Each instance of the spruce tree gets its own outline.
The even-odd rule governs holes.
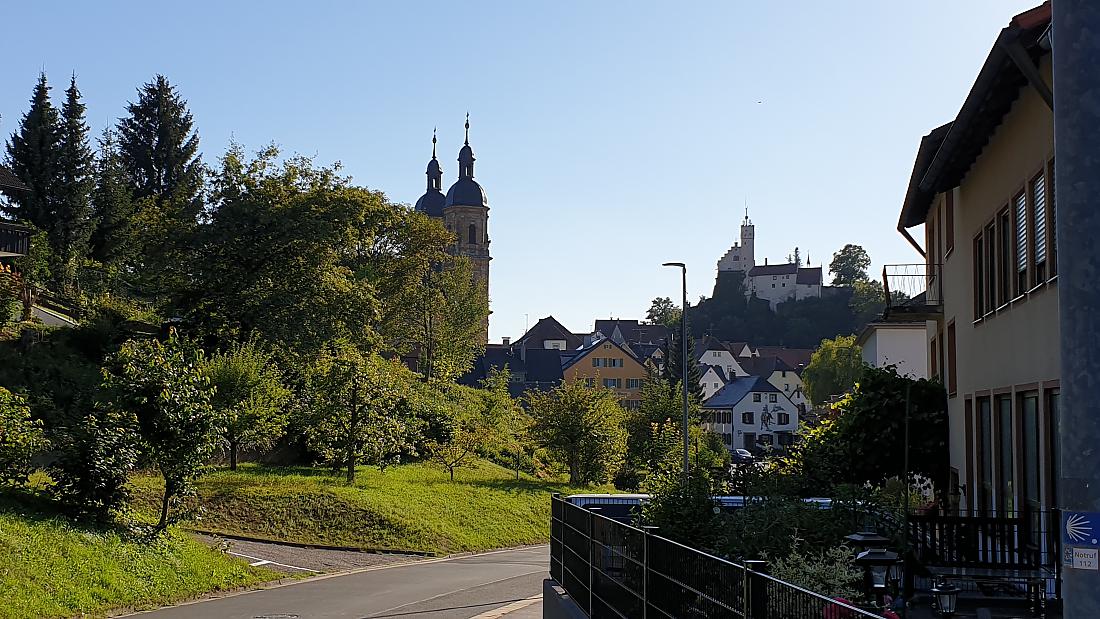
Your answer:
[[[88,138],[88,128],[85,121],[85,109],[74,75],[66,92],[66,99],[61,112],[61,135],[57,171],[57,202],[52,224],[49,228],[55,261],[54,275],[65,290],[74,286],[77,268],[82,260],[87,257],[89,240],[93,229],[91,199],[95,183],[93,174],[94,161]]]
[[[15,174],[28,187],[30,191],[20,192],[12,198],[14,205],[13,213],[16,218],[43,230],[49,230],[54,216],[61,129],[58,111],[50,102],[49,93],[50,89],[45,73],[41,73],[32,95],[30,109],[22,117],[18,131],[11,138],[7,144],[8,165]]]
[[[203,208],[202,193],[205,170],[198,154],[199,142],[187,104],[163,75],[159,75],[138,89],[138,99],[127,107],[128,115],[118,123],[119,154],[129,180],[135,206],[132,223],[133,283],[139,292],[174,311],[174,303],[188,294],[187,289],[193,283],[194,253],[197,242],[198,220]]]
[[[203,182],[203,167],[198,153],[199,139],[193,128],[193,119],[185,101],[163,75],[159,75],[138,89],[138,100],[127,105],[128,116],[119,122],[119,151],[131,181],[133,194],[136,199],[153,198],[162,205],[171,202],[179,211],[179,216],[195,218],[201,209],[200,194]]]
[[[91,238],[91,257],[109,268],[123,267],[130,254],[130,226],[134,211],[134,204],[128,180],[128,176],[118,149],[117,139],[114,131],[109,127],[104,130],[99,142],[99,156],[97,160],[95,186],[92,198],[93,216],[96,226]]]
[[[670,331],[669,339],[666,345],[665,370],[665,378],[669,383],[670,387],[678,386],[682,376],[684,376],[681,347],[681,334],[678,327]],[[688,392],[698,402],[702,402],[703,389],[700,381],[702,377],[697,363],[694,346],[694,339],[691,335],[690,323],[689,325],[687,342],[688,352],[688,365],[687,370]]]

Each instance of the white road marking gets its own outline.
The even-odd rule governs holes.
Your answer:
[[[526,608],[542,600],[542,595],[517,601],[502,607],[477,615],[470,619],[499,619],[512,612]]]
[[[266,564],[274,565],[290,569],[320,574],[320,571],[276,562],[267,560],[257,557],[231,551],[228,551],[228,554],[243,558],[252,560],[258,562],[250,564],[254,566]]]

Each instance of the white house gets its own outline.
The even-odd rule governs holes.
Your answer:
[[[922,320],[904,322],[887,322],[877,321],[869,323],[858,336],[857,344],[861,346],[864,362],[875,367],[882,367],[893,364],[897,366],[897,370],[900,375],[918,378],[929,378],[926,326],[926,322]]]
[[[770,265],[756,265],[748,271],[746,282],[746,294],[767,300],[773,310],[782,302],[821,296],[822,282],[822,267],[802,267],[793,263]]]
[[[777,356],[764,356],[742,361],[742,366],[750,375],[762,377],[779,390],[793,403],[800,413],[804,412],[810,405],[805,393],[804,384],[799,372],[783,359]]]
[[[703,390],[703,400],[709,398],[722,388],[728,381],[727,375],[721,366],[713,365],[700,364],[700,385]]]
[[[731,377],[748,375],[741,365],[736,354],[727,344],[709,336],[705,336],[695,342],[695,348],[696,362],[704,365],[721,367],[724,371],[727,378]]]
[[[724,387],[704,402],[703,424],[705,428],[721,436],[728,449],[744,448],[753,451],[759,451],[772,446],[784,448],[792,444],[798,427],[798,409],[788,397],[763,377],[747,376],[731,378]]]

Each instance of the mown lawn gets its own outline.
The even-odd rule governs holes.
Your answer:
[[[422,463],[407,464],[381,472],[371,467],[359,467],[355,484],[347,486],[341,473],[310,467],[274,468],[244,465],[238,471],[218,470],[199,479],[197,503],[204,509],[199,518],[187,524],[201,530],[275,540],[364,548],[445,553],[480,550],[546,542],[549,536],[550,492],[572,493],[585,490],[523,476],[515,481],[514,473],[489,462],[479,462],[475,468],[459,470],[453,483],[444,471]],[[147,475],[134,479],[136,509],[144,513],[154,513],[160,479]]]
[[[123,531],[82,528],[51,512],[48,506],[26,498],[0,494],[0,619],[20,619],[43,617],[100,616],[112,608],[126,607],[141,608],[163,605],[213,591],[237,588],[280,577],[274,572],[252,567],[195,541],[183,532],[172,530],[164,538],[145,544]]]

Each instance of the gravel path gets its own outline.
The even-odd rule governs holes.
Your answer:
[[[216,537],[204,534],[195,534],[198,539],[209,545],[220,548],[227,548],[229,553],[255,565],[290,574],[311,574],[333,572],[372,566],[411,562],[424,558],[418,556],[343,550],[334,550],[300,547],[268,542],[249,541]]]

